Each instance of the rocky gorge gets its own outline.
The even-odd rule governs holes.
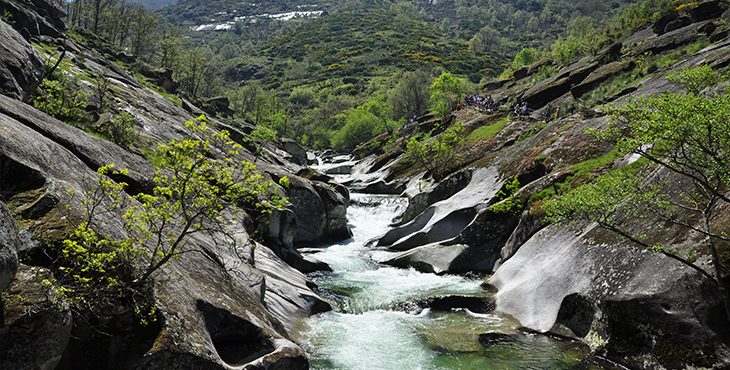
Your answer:
[[[669,52],[704,37],[709,45],[604,96],[606,101],[633,95],[649,95],[678,89],[664,78],[671,71],[704,63],[723,73],[730,64],[730,40],[723,26],[728,16],[723,2],[709,2],[663,20],[601,53],[564,67],[542,81],[533,81],[539,67],[555,63],[546,59],[484,86],[498,102],[525,101],[536,110],[532,116],[518,117],[466,108],[452,113],[452,121],[461,120],[470,132],[504,120],[504,127],[492,137],[470,141],[462,159],[441,182],[431,182],[425,172],[407,162],[399,145],[382,151],[360,150],[362,157],[331,165],[330,174],[350,173],[343,186],[324,173],[301,165],[307,153],[293,141],[266,144],[266,155],[259,158],[247,138],[253,128],[246,123],[210,119],[213,128],[230,132],[232,140],[244,146],[237,160],[254,162],[264,177],[279,185],[285,176],[290,184],[274,189],[288,198],[287,206],[260,217],[231,221],[243,240],[255,233],[263,236],[237,252],[217,242],[221,235],[197,234],[189,241],[198,252],[173,260],[152,278],[150,298],[158,312],[156,321],[143,326],[129,309],[92,317],[71,310],[56,286],[43,251],[66,238],[74,228],[66,219],[81,216],[82,202],[67,191],[87,192],[98,168],[112,163],[129,171],[111,180],[128,183],[128,195],[152,191],[155,169],[138,147],[127,150],[49,116],[25,103],[42,78],[45,59],[65,52],[72,71],[82,76],[103,75],[113,83],[115,106],[134,115],[136,129],[148,147],[193,134],[184,124],[204,112],[188,101],[175,102],[162,95],[166,79],[137,77],[112,62],[126,56],[63,37],[63,11],[53,2],[35,1],[31,4],[1,0],[4,8],[12,9],[15,24],[0,23],[0,290],[3,294],[3,324],[0,330],[0,367],[18,369],[108,368],[163,369],[305,369],[310,366],[304,349],[291,338],[303,318],[332,309],[307,274],[330,268],[302,248],[352,237],[347,219],[350,191],[404,195],[409,204],[393,221],[391,230],[372,241],[367,255],[377,263],[437,274],[490,274],[483,285],[494,297],[478,301],[479,309],[515,318],[522,332],[545,334],[584,344],[591,353],[630,369],[730,367],[730,326],[707,254],[699,247],[700,234],[664,224],[636,225],[675,249],[695,248],[699,253],[696,269],[627,241],[593,224],[548,225],[538,203],[529,199],[545,190],[585,178],[578,165],[603,157],[606,161],[589,170],[597,174],[635,162],[633,156],[610,157],[611,147],[585,133],[585,129],[599,127],[608,120],[599,109],[584,106],[542,126],[536,119],[545,104],[566,105],[601,88],[617,74],[634,68],[645,53]],[[129,237],[119,214],[103,214],[92,221],[97,233],[121,240]],[[522,186],[512,197],[523,200],[524,208],[515,213],[497,211],[491,206],[505,201],[506,184],[515,177]],[[465,305],[458,298],[444,297],[417,303],[444,310]],[[426,115],[404,130],[433,128],[434,118]],[[30,41],[55,46],[43,56]],[[726,229],[729,211],[723,208],[716,222]],[[652,178],[671,178],[671,174],[656,169]]]

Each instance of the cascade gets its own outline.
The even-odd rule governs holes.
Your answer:
[[[312,369],[346,369],[350,370],[381,369],[537,369],[606,369],[605,365],[596,363],[579,344],[553,339],[547,336],[521,333],[515,328],[519,325],[512,319],[493,314],[478,314],[465,309],[459,309],[448,312],[404,308],[413,300],[453,294],[466,295],[487,295],[478,286],[484,279],[449,275],[441,276],[419,272],[413,269],[401,269],[376,264],[367,257],[367,253],[372,247],[369,241],[388,232],[390,220],[404,210],[408,202],[403,198],[358,194],[352,194],[352,204],[348,209],[348,220],[353,232],[353,239],[315,249],[312,256],[329,264],[334,272],[316,273],[309,276],[320,286],[318,293],[333,304],[334,310],[307,318],[295,338],[308,353]]]

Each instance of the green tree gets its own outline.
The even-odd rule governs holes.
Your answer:
[[[444,72],[434,81],[431,87],[430,104],[435,116],[443,123],[445,123],[449,117],[452,109],[455,108],[461,98],[462,92],[462,88],[460,80],[448,72]]]
[[[524,48],[515,56],[512,64],[512,68],[516,70],[522,67],[522,66],[526,66],[531,64],[535,62],[535,58],[534,49]]]
[[[694,267],[689,260],[678,253],[646,240],[642,234],[632,234],[622,227],[627,220],[647,217],[676,224],[704,235],[704,245],[710,253],[727,312],[730,318],[730,298],[728,291],[730,275],[720,259],[717,249],[717,241],[730,241],[726,234],[714,224],[720,206],[730,204],[727,193],[730,182],[730,127],[726,124],[730,118],[730,93],[726,91],[718,93],[704,92],[716,86],[718,75],[709,67],[704,65],[693,69],[687,68],[668,76],[669,80],[684,87],[688,94],[665,93],[655,97],[639,97],[623,105],[612,105],[605,108],[612,118],[605,131],[593,132],[601,139],[614,140],[618,149],[624,153],[633,152],[648,160],[651,164],[667,169],[684,179],[685,185],[668,188],[666,184],[646,185],[640,181],[641,176],[614,175],[601,178],[594,184],[585,185],[547,203],[547,211],[553,220],[560,221],[578,218],[594,221],[605,228],[678,259]],[[679,196],[670,196],[671,191],[679,191]]]
[[[460,158],[463,147],[465,143],[466,133],[461,120],[434,138],[429,135],[417,136],[413,137],[408,141],[405,156],[411,160],[421,164],[429,171],[435,180],[439,181],[444,178],[449,168]]]
[[[392,91],[390,99],[393,106],[394,119],[403,118],[410,118],[425,113],[429,102],[429,87],[431,83],[431,78],[426,70],[419,70],[414,72],[407,72],[403,74],[394,90]]]
[[[155,15],[144,10],[144,9],[141,5],[137,5],[132,12],[131,39],[131,50],[133,54],[139,58],[142,58],[151,48],[158,23]]]
[[[382,132],[381,119],[374,114],[360,107],[352,110],[346,114],[346,123],[340,130],[335,133],[331,139],[332,145],[335,149],[343,150],[355,148],[358,145],[372,138]]]
[[[191,137],[173,140],[157,149],[162,159],[162,167],[157,170],[153,179],[155,184],[152,194],[141,193],[133,197],[136,202],[126,203],[127,196],[122,194],[126,184],[111,182],[106,176],[112,166],[105,166],[100,169],[96,187],[84,194],[85,219],[77,228],[77,233],[64,244],[62,253],[72,259],[79,259],[80,272],[84,272],[84,265],[98,263],[100,271],[105,269],[104,261],[87,261],[90,256],[83,251],[91,249],[113,254],[117,260],[135,261],[140,268],[134,270],[129,285],[145,284],[152,275],[172,259],[197,250],[194,243],[190,243],[191,236],[200,232],[215,235],[216,241],[236,250],[237,246],[245,242],[234,236],[235,232],[226,226],[241,210],[256,215],[269,212],[272,208],[283,207],[286,200],[273,193],[268,193],[271,183],[258,174],[255,165],[237,158],[241,147],[231,141],[227,132],[212,132],[208,129],[206,117],[202,116],[186,125],[192,132]],[[115,242],[100,238],[89,228],[96,216],[105,213],[123,213],[124,225],[130,236],[123,241]],[[81,281],[94,278],[77,273]],[[113,260],[100,255],[93,258],[103,258],[107,261]]]

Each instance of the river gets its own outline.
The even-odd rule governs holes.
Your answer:
[[[375,370],[480,369],[606,369],[587,356],[585,349],[578,344],[553,339],[547,336],[521,333],[515,329],[518,323],[509,318],[493,314],[478,314],[463,310],[448,312],[436,312],[428,310],[406,312],[396,309],[398,305],[413,299],[449,294],[486,295],[479,286],[485,278],[471,278],[449,275],[443,276],[421,273],[413,269],[401,269],[375,264],[365,254],[369,248],[366,242],[385,233],[392,218],[401,212],[407,204],[405,199],[361,194],[351,194],[355,203],[348,208],[348,220],[353,232],[353,239],[323,247],[311,256],[329,264],[334,271],[330,273],[316,273],[309,276],[320,286],[320,294],[331,302],[335,310],[310,317],[303,324],[303,329],[294,336],[309,355],[311,369]],[[489,332],[512,334],[489,344],[479,343],[479,334]]]

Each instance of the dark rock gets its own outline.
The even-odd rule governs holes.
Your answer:
[[[65,310],[59,305],[50,303],[54,300],[62,305],[63,299],[56,294],[53,286],[47,286],[43,281],[53,281],[53,277],[49,270],[41,267],[33,267],[21,265],[18,271],[16,279],[6,291],[10,299],[6,304],[6,325],[0,329],[0,366],[4,369],[31,370],[42,369],[54,369],[59,362],[70,338],[72,327],[72,319],[71,312]]]
[[[708,22],[703,26],[697,29],[699,33],[703,33],[707,35],[711,35],[717,28],[717,25],[713,22]]]
[[[349,200],[335,187],[323,182],[306,180],[296,176],[289,177],[290,185],[287,194],[292,205],[291,208],[297,216],[297,232],[294,238],[294,244],[309,243],[316,243],[326,241],[337,241],[349,238],[351,234],[345,216]]]
[[[406,184],[401,181],[393,181],[389,182],[384,180],[379,180],[368,184],[364,187],[360,188],[354,188],[354,191],[369,194],[383,194],[398,195],[402,193],[406,188]]]
[[[440,311],[449,311],[460,308],[467,309],[471,312],[484,314],[493,312],[495,308],[495,303],[493,297],[485,296],[475,296],[453,295],[447,296],[431,297],[426,300],[427,306],[433,310]]]
[[[619,74],[624,71],[630,70],[635,67],[635,63],[631,60],[624,61],[617,61],[600,67],[587,76],[581,83],[571,88],[571,93],[575,99],[579,99],[584,94],[590,91],[605,81]]]
[[[22,124],[31,130],[36,131],[53,140],[61,146],[72,153],[94,170],[99,167],[114,163],[117,168],[128,169],[129,173],[125,175],[112,176],[116,180],[128,183],[128,191],[134,194],[143,191],[152,193],[152,183],[151,178],[154,174],[156,168],[143,158],[130,153],[110,142],[90,135],[81,130],[61,122],[30,106],[0,95],[0,114],[14,118],[12,125]],[[15,140],[34,140],[29,137],[17,136]],[[44,158],[43,161],[50,161],[54,158]],[[30,156],[19,151],[20,156]],[[0,155],[5,154],[0,151]]]
[[[173,72],[174,70],[162,67],[154,70],[156,76],[155,79],[155,84],[163,88],[168,92],[174,94],[179,86],[179,82],[172,78]]]
[[[710,36],[710,42],[716,42],[725,39],[730,33],[730,31],[726,30],[723,31],[715,33]]]
[[[536,84],[531,88],[524,92],[521,97],[522,101],[526,101],[531,109],[536,109],[569,92],[572,86],[579,83],[600,65],[596,62],[591,62],[587,57],[565,68],[564,68],[556,74],[551,77]]]
[[[498,79],[493,79],[487,82],[482,86],[482,90],[484,91],[488,91],[495,90],[500,88],[506,84],[512,81],[512,79],[510,78],[496,78]]]
[[[692,23],[692,22],[689,17],[685,16],[681,16],[668,23],[665,28],[664,33],[667,33],[684,27]]]
[[[515,341],[514,334],[507,334],[495,332],[489,332],[487,333],[481,333],[479,336],[479,342],[482,346],[487,347],[504,344]]]
[[[513,72],[513,76],[515,80],[519,80],[526,77],[528,75],[529,67],[530,66],[524,66],[520,68]]]
[[[217,96],[206,100],[206,107],[208,107],[207,112],[213,115],[221,114],[225,116],[230,116],[235,113],[229,106],[230,103],[228,97],[224,96]]]
[[[0,200],[0,292],[4,291],[7,286],[11,283],[15,276],[18,266],[18,257],[17,253],[20,245],[18,234],[18,229],[17,224],[10,211],[4,203]],[[0,176],[6,176],[0,172]],[[0,306],[0,310],[4,308]]]
[[[634,55],[642,55],[645,53],[649,52],[653,54],[657,54],[663,51],[674,49],[680,46],[693,41],[695,38],[695,31],[704,25],[704,23],[695,23],[688,26],[663,34],[660,36],[647,40],[636,47],[633,52]]]
[[[727,4],[719,1],[708,1],[699,4],[689,9],[687,13],[692,22],[699,22],[720,17],[727,8]]]
[[[60,19],[65,16],[65,12],[58,2],[46,0],[35,0],[31,3],[15,0],[0,0],[0,7],[6,12],[11,15],[14,28],[19,31],[24,29],[33,37],[44,35],[54,38],[63,37],[62,33],[66,28],[65,23]]]
[[[616,60],[620,58],[622,54],[621,51],[624,45],[620,42],[617,42],[602,50],[598,52],[596,56],[596,60],[601,64],[609,63]]]
[[[286,138],[282,138],[280,141],[284,150],[294,158],[294,162],[298,164],[305,164],[307,160],[307,154],[305,149],[294,140]]]
[[[43,70],[44,60],[38,53],[22,36],[6,23],[0,21],[0,54],[2,57],[0,60],[0,94],[6,95],[19,100],[27,100],[38,85],[43,74]]]
[[[666,26],[671,22],[677,19],[680,15],[675,11],[670,11],[661,17],[652,25],[652,29],[656,35],[660,35],[664,34]]]
[[[517,225],[501,249],[499,258],[492,269],[496,271],[499,266],[510,258],[516,253],[520,246],[532,237],[539,230],[546,226],[545,222],[541,219],[532,217],[529,211],[524,211],[521,216]]]
[[[308,167],[303,169],[296,173],[297,176],[304,178],[308,180],[325,182],[329,182],[334,178],[316,169]]]

